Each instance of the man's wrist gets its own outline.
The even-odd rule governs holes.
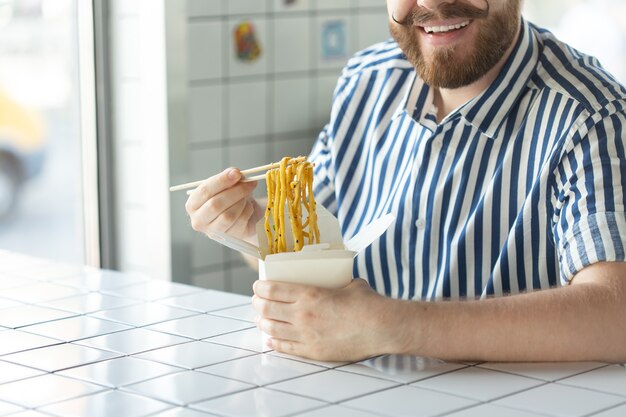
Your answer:
[[[423,318],[425,309],[423,305],[428,303],[393,299],[386,297],[381,297],[381,307],[375,310],[379,312],[377,321],[381,338],[380,343],[381,348],[385,354],[414,354],[421,351],[421,347],[426,339],[425,334],[426,327]]]

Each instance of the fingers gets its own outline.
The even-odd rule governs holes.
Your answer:
[[[241,174],[239,170],[235,168],[228,168],[222,172],[209,178],[205,181],[193,191],[187,201],[186,208],[188,213],[194,212],[202,206],[210,199],[221,192],[235,185],[241,179]]]
[[[257,323],[257,328],[266,334],[275,338],[285,340],[298,341],[299,339],[298,334],[295,328],[292,324],[283,322],[277,320],[273,320],[265,318],[258,318]]]
[[[209,233],[213,231],[228,232],[238,237],[245,237],[246,233],[250,231],[249,224],[251,218],[254,213],[254,206],[251,199],[251,194],[258,183],[252,182],[240,183],[241,173],[237,169],[231,168],[208,179],[192,192],[185,206],[190,216],[193,230]]]
[[[266,281],[256,280],[253,285],[253,290],[256,295],[265,299],[287,303],[292,303],[298,300],[302,287],[296,284],[282,283],[283,282]]]
[[[279,320],[285,322],[289,322],[291,304],[275,301],[268,300],[255,295],[252,297],[252,305],[255,311],[263,318],[274,320]]]
[[[303,354],[304,349],[302,343],[297,342],[289,340],[284,340],[275,338],[271,338],[267,340],[267,345],[269,348],[279,352],[285,353],[297,356],[307,356]]]

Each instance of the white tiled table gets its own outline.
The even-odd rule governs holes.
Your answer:
[[[254,324],[254,315],[247,297],[178,284],[149,281],[140,276],[56,263],[0,251],[0,416],[147,416],[170,417],[234,416],[442,416],[467,417],[598,416],[607,417],[626,416],[626,367],[604,363],[482,364],[449,363],[418,357],[384,356],[357,363],[326,363],[291,357],[266,349]]]

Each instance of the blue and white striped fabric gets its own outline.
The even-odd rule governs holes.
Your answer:
[[[428,300],[488,297],[566,285],[575,273],[595,261],[625,261],[626,229],[626,90],[593,59],[556,40],[553,35],[525,21],[514,51],[497,79],[485,92],[458,108],[437,125],[432,90],[424,84],[393,41],[378,44],[356,55],[346,66],[335,90],[330,123],[323,129],[310,156],[315,163],[316,198],[339,218],[344,236],[350,237],[383,213],[393,213],[397,220],[394,226],[355,260],[354,275],[368,280],[380,293],[399,298]]]

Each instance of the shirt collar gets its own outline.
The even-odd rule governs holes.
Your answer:
[[[444,122],[452,119],[459,115],[489,138],[496,138],[501,127],[517,101],[524,92],[539,60],[540,44],[535,34],[527,21],[522,18],[520,34],[512,52],[497,78],[486,90],[447,116]],[[404,105],[399,108],[394,118],[406,111],[415,121],[433,131],[436,126],[434,119],[435,109],[433,103],[433,91],[420,77],[415,76],[405,96]]]
[[[541,47],[538,39],[527,21],[522,18],[520,34],[514,49],[494,82],[482,93],[462,106],[459,110],[460,115],[489,138],[496,138],[500,129],[507,119],[510,112],[515,108],[515,104],[526,90],[530,79],[533,75],[538,64]]]

